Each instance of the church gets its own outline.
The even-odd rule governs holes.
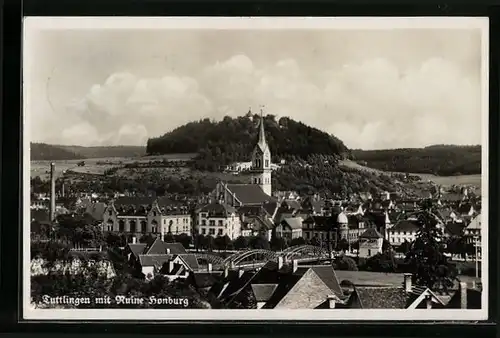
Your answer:
[[[261,115],[259,123],[259,134],[258,141],[253,150],[250,172],[251,176],[249,183],[235,184],[227,184],[221,181],[217,185],[213,195],[217,202],[229,205],[233,207],[260,206],[272,202],[276,202],[276,200],[272,195],[272,173],[271,152],[266,139],[264,124],[264,120],[261,110]]]

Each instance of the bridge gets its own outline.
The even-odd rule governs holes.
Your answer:
[[[264,265],[269,261],[278,261],[278,257],[282,257],[285,262],[290,262],[295,259],[300,264],[318,262],[324,260],[332,259],[330,252],[320,247],[311,245],[300,245],[290,247],[280,252],[276,252],[264,249],[255,249],[236,252],[224,259],[219,256],[212,254],[196,254],[198,260],[212,264],[214,268],[239,268],[248,269],[258,268]]]

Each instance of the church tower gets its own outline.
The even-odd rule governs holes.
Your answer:
[[[252,184],[256,184],[260,186],[263,191],[268,195],[271,196],[272,191],[271,172],[271,153],[265,137],[264,120],[261,109],[261,113],[259,125],[259,137],[258,142],[253,151],[252,156]]]

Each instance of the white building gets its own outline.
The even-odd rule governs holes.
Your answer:
[[[103,222],[104,231],[109,231],[133,234],[167,234],[178,235],[183,233],[188,235],[192,235],[192,220],[187,207],[166,198],[152,198],[122,197],[113,201],[104,209]]]
[[[201,208],[197,213],[197,232],[205,236],[209,235],[215,237],[227,235],[231,240],[235,239],[241,235],[241,224],[239,215],[237,213],[235,208],[226,204],[220,203],[210,203]]]
[[[400,220],[396,225],[391,228],[387,230],[388,234],[388,239],[389,243],[393,246],[398,246],[406,241],[411,243],[417,238],[417,234],[419,227],[417,223],[413,220]]]

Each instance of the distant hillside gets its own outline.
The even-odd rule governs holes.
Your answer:
[[[221,121],[212,121],[208,119],[192,122],[177,128],[160,137],[148,139],[146,152],[150,155],[174,153],[199,153],[196,163],[199,169],[213,169],[221,165],[237,161],[250,161],[250,155],[258,139],[258,124],[261,116],[249,114],[236,118],[226,117]],[[264,117],[265,123],[266,137],[275,161],[284,158],[290,158],[294,157],[304,159],[313,154],[324,154],[345,156],[349,151],[342,141],[334,136],[283,116],[277,122],[273,115],[268,115]]]
[[[63,149],[79,154],[87,158],[98,158],[121,157],[135,157],[144,156],[146,153],[146,148],[143,146],[97,146],[93,147],[73,146],[57,146]]]
[[[31,143],[30,148],[30,158],[32,161],[61,160],[68,160],[81,159],[85,158],[85,157],[72,151],[57,146],[41,143]]]
[[[451,176],[475,174],[481,174],[481,146],[435,145],[423,148],[410,148],[364,151],[366,150],[351,150],[351,158],[360,164],[373,168],[386,171],[399,172],[432,174],[442,176]]]

